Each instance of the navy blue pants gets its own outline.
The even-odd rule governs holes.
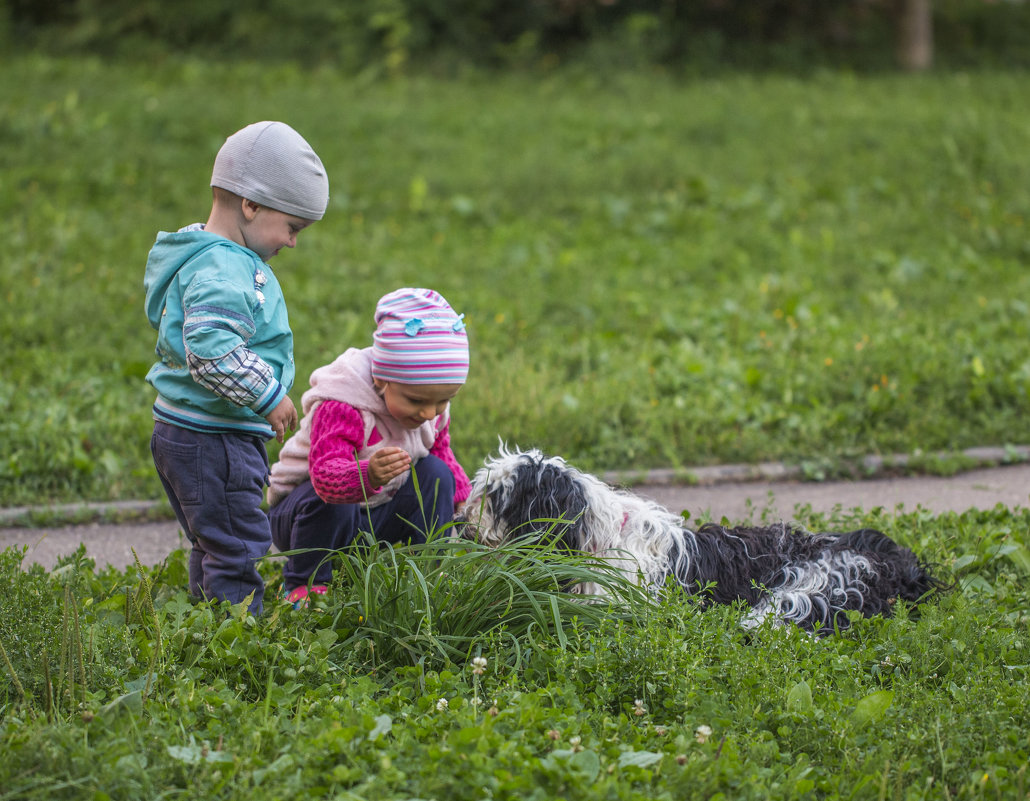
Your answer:
[[[269,470],[265,443],[259,438],[247,435],[201,433],[156,421],[151,441],[151,449],[157,471],[179,523],[192,545],[189,562],[189,590],[195,596],[238,603],[254,592],[250,608],[253,614],[261,613],[264,587],[255,562],[267,554],[271,543],[271,532],[268,517],[261,507]]]
[[[332,573],[329,551],[339,550],[350,545],[361,531],[373,533],[378,541],[389,543],[423,543],[428,535],[453,519],[455,486],[454,477],[447,465],[436,456],[428,455],[415,463],[414,472],[390,501],[369,509],[363,504],[330,504],[320,499],[308,479],[270,510],[273,541],[279,550],[313,549],[307,552],[289,556],[283,571],[286,592],[305,584],[328,584]],[[416,491],[416,483],[423,500],[421,506]]]

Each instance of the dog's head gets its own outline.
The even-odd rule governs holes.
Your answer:
[[[456,521],[463,537],[494,546],[520,539],[552,541],[561,541],[566,548],[577,549],[580,541],[579,533],[587,506],[587,498],[578,472],[559,457],[547,457],[538,450],[509,450],[502,444],[497,457],[489,457],[473,477],[471,492],[464,509]]]

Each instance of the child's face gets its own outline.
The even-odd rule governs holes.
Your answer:
[[[444,412],[448,403],[457,395],[461,388],[462,384],[435,384],[429,385],[388,382],[375,379],[375,385],[382,395],[390,415],[410,431],[416,428]]]
[[[312,223],[312,221],[284,213],[249,201],[245,201],[244,208],[245,223],[242,229],[244,245],[255,252],[266,262],[276,255],[284,247],[294,248],[298,234]]]

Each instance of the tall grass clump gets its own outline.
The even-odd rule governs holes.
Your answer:
[[[609,565],[590,556],[570,554],[555,544],[536,545],[513,543],[494,549],[474,542],[441,536],[423,544],[389,549],[367,539],[331,557],[336,569],[328,597],[313,601],[321,609],[319,624],[336,631],[342,650],[365,655],[370,669],[393,669],[407,665],[433,667],[470,660],[474,647],[488,638],[506,642],[520,662],[520,653],[534,637],[566,643],[568,627],[573,618],[590,627],[610,618],[638,618],[652,602],[644,590]],[[589,583],[598,585],[607,593],[607,601],[571,593],[570,588]]]

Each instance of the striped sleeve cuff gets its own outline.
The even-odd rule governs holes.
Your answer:
[[[260,416],[265,417],[280,403],[287,393],[286,388],[275,378],[271,377],[265,389],[248,407]]]

